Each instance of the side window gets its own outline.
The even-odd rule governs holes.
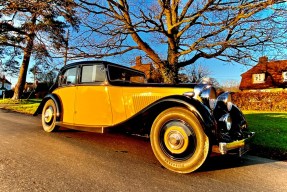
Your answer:
[[[140,72],[139,72],[135,70],[128,69],[115,66],[109,65],[108,67],[109,73],[109,77],[110,81],[115,81],[120,82],[118,81],[133,83],[145,83],[146,81],[146,79],[144,73]]]
[[[106,75],[105,74],[105,69],[103,65],[87,65],[82,67],[81,82],[84,83],[102,82],[106,81],[105,80]]]
[[[75,84],[76,82],[77,68],[69,68],[71,69],[67,69],[60,77],[59,82],[60,86],[70,85],[71,84]]]

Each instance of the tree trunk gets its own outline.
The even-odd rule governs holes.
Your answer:
[[[32,16],[31,23],[31,29],[29,35],[28,33],[26,37],[27,41],[27,45],[25,49],[24,50],[24,57],[20,68],[19,75],[17,83],[15,87],[14,94],[12,98],[12,100],[16,100],[21,99],[26,81],[26,78],[30,60],[34,44],[34,40],[36,35],[35,32],[36,19],[36,15],[35,14]]]
[[[166,17],[167,33],[167,37],[168,37],[167,41],[168,45],[168,51],[167,60],[162,70],[161,70],[163,75],[164,81],[165,83],[176,84],[179,82],[178,77],[178,69],[179,71],[178,65],[179,53],[178,55],[179,45],[179,40],[177,35],[179,32],[179,26],[174,26],[178,21],[178,4],[173,1],[162,1],[165,2],[165,6],[164,13]]]
[[[24,56],[19,73],[17,84],[16,84],[13,97],[12,96],[12,100],[16,100],[21,99],[26,81],[26,78],[28,69],[31,56],[33,48],[35,34],[31,34],[33,35],[29,35],[28,40],[27,46],[24,51]]]
[[[177,63],[169,64],[171,63],[167,62],[163,65],[165,66],[161,66],[160,71],[164,81],[164,83],[173,84],[177,84],[178,82],[178,70],[179,70],[177,66]]]
[[[167,60],[164,65],[164,66],[161,67],[161,73],[163,77],[164,81],[164,83],[172,84],[176,84],[179,83],[178,72],[179,71],[178,62],[177,49],[175,48],[172,49],[170,45],[168,51],[168,56]]]

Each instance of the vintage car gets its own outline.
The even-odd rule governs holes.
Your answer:
[[[51,92],[42,101],[35,114],[42,114],[42,124],[45,131],[50,132],[55,131],[60,127],[103,133],[107,131],[121,127],[132,133],[149,136],[153,152],[160,163],[169,170],[181,173],[189,173],[194,171],[202,165],[210,154],[225,154],[229,152],[240,154],[246,151],[246,142],[255,134],[248,131],[247,123],[241,111],[231,101],[231,93],[225,92],[217,96],[215,88],[207,84],[176,84],[178,85],[149,83],[148,84],[144,73],[127,67],[103,61],[86,61],[67,65],[61,69],[55,83],[51,88]]]

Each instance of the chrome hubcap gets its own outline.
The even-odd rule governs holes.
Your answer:
[[[194,153],[196,149],[197,142],[196,141],[196,136],[194,131],[192,127],[184,121],[182,120],[181,120],[174,119],[167,122],[161,127],[159,135],[159,143],[160,147],[163,152],[167,157],[176,161],[183,161],[191,157]]]
[[[180,154],[186,151],[189,142],[187,133],[185,131],[182,127],[178,126],[172,126],[168,128],[167,129],[164,134],[164,144],[169,151],[174,154]]]
[[[170,131],[172,132],[168,133],[168,140],[170,147],[176,150],[181,148],[184,144],[184,138],[182,134],[178,131]]]
[[[54,111],[53,113],[53,109],[54,108],[50,107],[48,108],[47,108],[44,114],[44,119],[46,123],[50,123],[53,117]]]

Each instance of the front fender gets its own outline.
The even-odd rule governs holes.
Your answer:
[[[61,104],[60,100],[57,95],[53,94],[49,94],[45,96],[41,102],[37,109],[33,115],[33,116],[37,116],[37,115],[42,113],[43,108],[46,102],[50,99],[52,99],[54,102],[56,106],[57,111],[56,118],[57,116],[57,120],[59,120],[61,112],[60,102]]]
[[[131,125],[139,125],[139,122],[145,126],[144,130],[145,134],[148,134],[150,130],[152,124],[156,117],[163,111],[169,108],[174,107],[183,107],[188,109],[189,110],[197,117],[201,124],[204,129],[205,133],[213,140],[215,139],[216,131],[217,128],[215,119],[209,109],[199,101],[193,98],[190,98],[185,96],[177,95],[173,95],[175,96],[171,96],[165,97],[151,104],[136,114],[130,119],[127,121],[129,121]]]

